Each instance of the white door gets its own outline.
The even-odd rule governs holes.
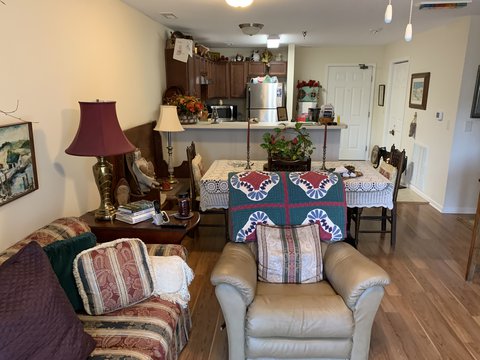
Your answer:
[[[399,62],[393,63],[390,78],[389,85],[387,90],[386,117],[386,126],[384,136],[384,143],[388,151],[394,143],[397,149],[401,148],[404,117],[406,102],[406,97],[408,92],[409,72],[409,65],[408,61]]]
[[[344,160],[365,160],[367,150],[371,97],[371,93],[373,77],[373,66],[328,66],[327,88],[326,103],[333,105],[337,116],[340,116],[340,122],[348,125],[347,129],[341,130],[340,143],[339,159]]]

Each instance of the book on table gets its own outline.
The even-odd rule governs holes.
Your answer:
[[[120,205],[117,210],[117,213],[127,214],[134,215],[138,215],[146,213],[150,213],[153,209],[154,212],[154,205],[152,201],[146,200],[137,200],[139,201],[131,202],[129,203],[124,205]]]
[[[153,208],[149,211],[145,211],[139,214],[131,214],[127,213],[119,212],[116,213],[116,218],[117,220],[131,224],[135,224],[152,218],[155,213],[155,211]]]

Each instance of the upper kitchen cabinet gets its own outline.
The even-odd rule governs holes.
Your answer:
[[[230,74],[230,98],[245,98],[245,93],[247,78],[247,67],[246,62],[229,62]]]
[[[225,61],[215,63],[215,97],[220,98],[230,98],[230,82],[229,63]]]
[[[186,63],[173,59],[173,49],[165,49],[166,83],[167,88],[175,86],[180,88],[185,94],[200,97],[201,95],[200,87],[201,77],[200,63],[195,64],[195,58],[190,58],[189,56],[187,63]]]
[[[287,77],[287,63],[282,61],[270,61],[270,66],[266,66],[264,62],[247,62],[248,72],[248,77],[264,76],[267,75],[281,77]]]

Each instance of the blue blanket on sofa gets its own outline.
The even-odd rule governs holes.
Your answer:
[[[229,224],[230,238],[236,242],[245,242],[256,241],[256,224],[294,225],[316,223],[320,224],[321,240],[329,242],[343,240],[346,236],[346,208],[344,184],[342,179],[338,174],[319,171],[293,172],[279,172],[246,171],[242,172],[229,174]]]

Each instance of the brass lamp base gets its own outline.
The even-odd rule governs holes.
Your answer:
[[[95,179],[96,184],[99,191],[100,197],[101,202],[99,208],[95,212],[95,219],[103,221],[111,221],[115,219],[116,210],[111,201],[111,189],[113,174],[112,176],[113,165],[104,159],[103,155],[96,158],[98,159],[97,163],[92,167]]]

